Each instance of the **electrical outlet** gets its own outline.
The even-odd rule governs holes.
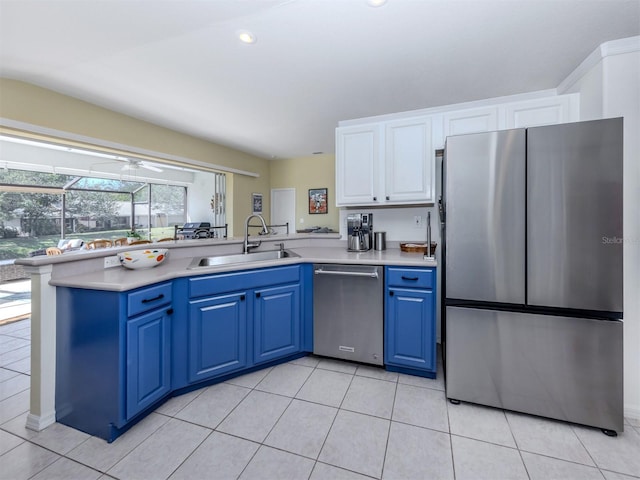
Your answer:
[[[118,256],[110,256],[104,258],[104,268],[111,268],[115,267],[120,266],[120,261]]]
[[[414,217],[414,227],[417,228],[422,228],[423,224],[423,220],[422,216],[418,215],[417,215],[415,216]]]

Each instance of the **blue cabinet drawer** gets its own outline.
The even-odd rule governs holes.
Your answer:
[[[129,318],[139,314],[167,304],[171,303],[172,297],[172,287],[170,282],[167,283],[159,284],[130,293],[127,297],[127,314]]]
[[[389,267],[387,270],[387,283],[389,287],[399,287],[412,288],[433,289],[435,286],[435,268],[403,268]]]
[[[219,294],[227,292],[234,292],[253,289],[265,286],[289,283],[296,283],[300,281],[300,265],[293,266],[267,268],[256,270],[249,270],[238,272],[223,273],[192,278],[188,279],[188,292],[189,298],[193,298]]]

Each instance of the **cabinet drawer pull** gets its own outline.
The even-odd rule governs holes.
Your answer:
[[[392,291],[390,291],[389,294],[390,296],[394,296],[394,292]]]
[[[373,201],[377,201],[377,197],[373,197]]]
[[[165,312],[169,315],[173,314],[174,313],[174,309],[172,308],[169,309]]]
[[[164,294],[159,294],[158,296],[152,298],[146,299],[144,299],[140,302],[145,303],[149,303],[164,298]]]
[[[244,301],[245,299],[245,295],[241,295],[240,297],[240,301]]]
[[[256,298],[260,298],[261,297],[261,293],[260,292],[256,292]]]
[[[390,200],[390,196],[386,196],[386,200],[389,201]]]
[[[401,278],[404,280],[411,281],[416,281],[420,278],[416,277],[407,277],[403,275]]]

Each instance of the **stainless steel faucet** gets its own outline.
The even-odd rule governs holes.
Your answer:
[[[430,260],[434,258],[433,251],[432,253],[431,246],[431,214],[430,210],[427,214],[427,251],[424,256],[424,259],[426,259]]]
[[[263,234],[268,234],[269,232],[266,223],[264,219],[261,215],[257,214],[252,214],[247,217],[245,223],[245,229],[244,242],[243,253],[248,255],[250,249],[259,247],[261,243],[260,241],[256,242],[248,242],[249,232],[249,228],[251,219],[255,218],[259,219],[262,225],[263,230],[262,231]]]

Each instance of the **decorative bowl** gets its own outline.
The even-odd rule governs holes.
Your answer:
[[[118,254],[119,259],[122,266],[129,269],[141,269],[154,267],[162,263],[166,258],[168,253],[168,249],[145,249],[143,250],[136,250],[124,252]]]
[[[400,247],[401,251],[405,252],[425,254],[427,253],[427,242],[401,242]],[[432,241],[431,244],[431,253],[434,254],[437,247],[437,243]]]

